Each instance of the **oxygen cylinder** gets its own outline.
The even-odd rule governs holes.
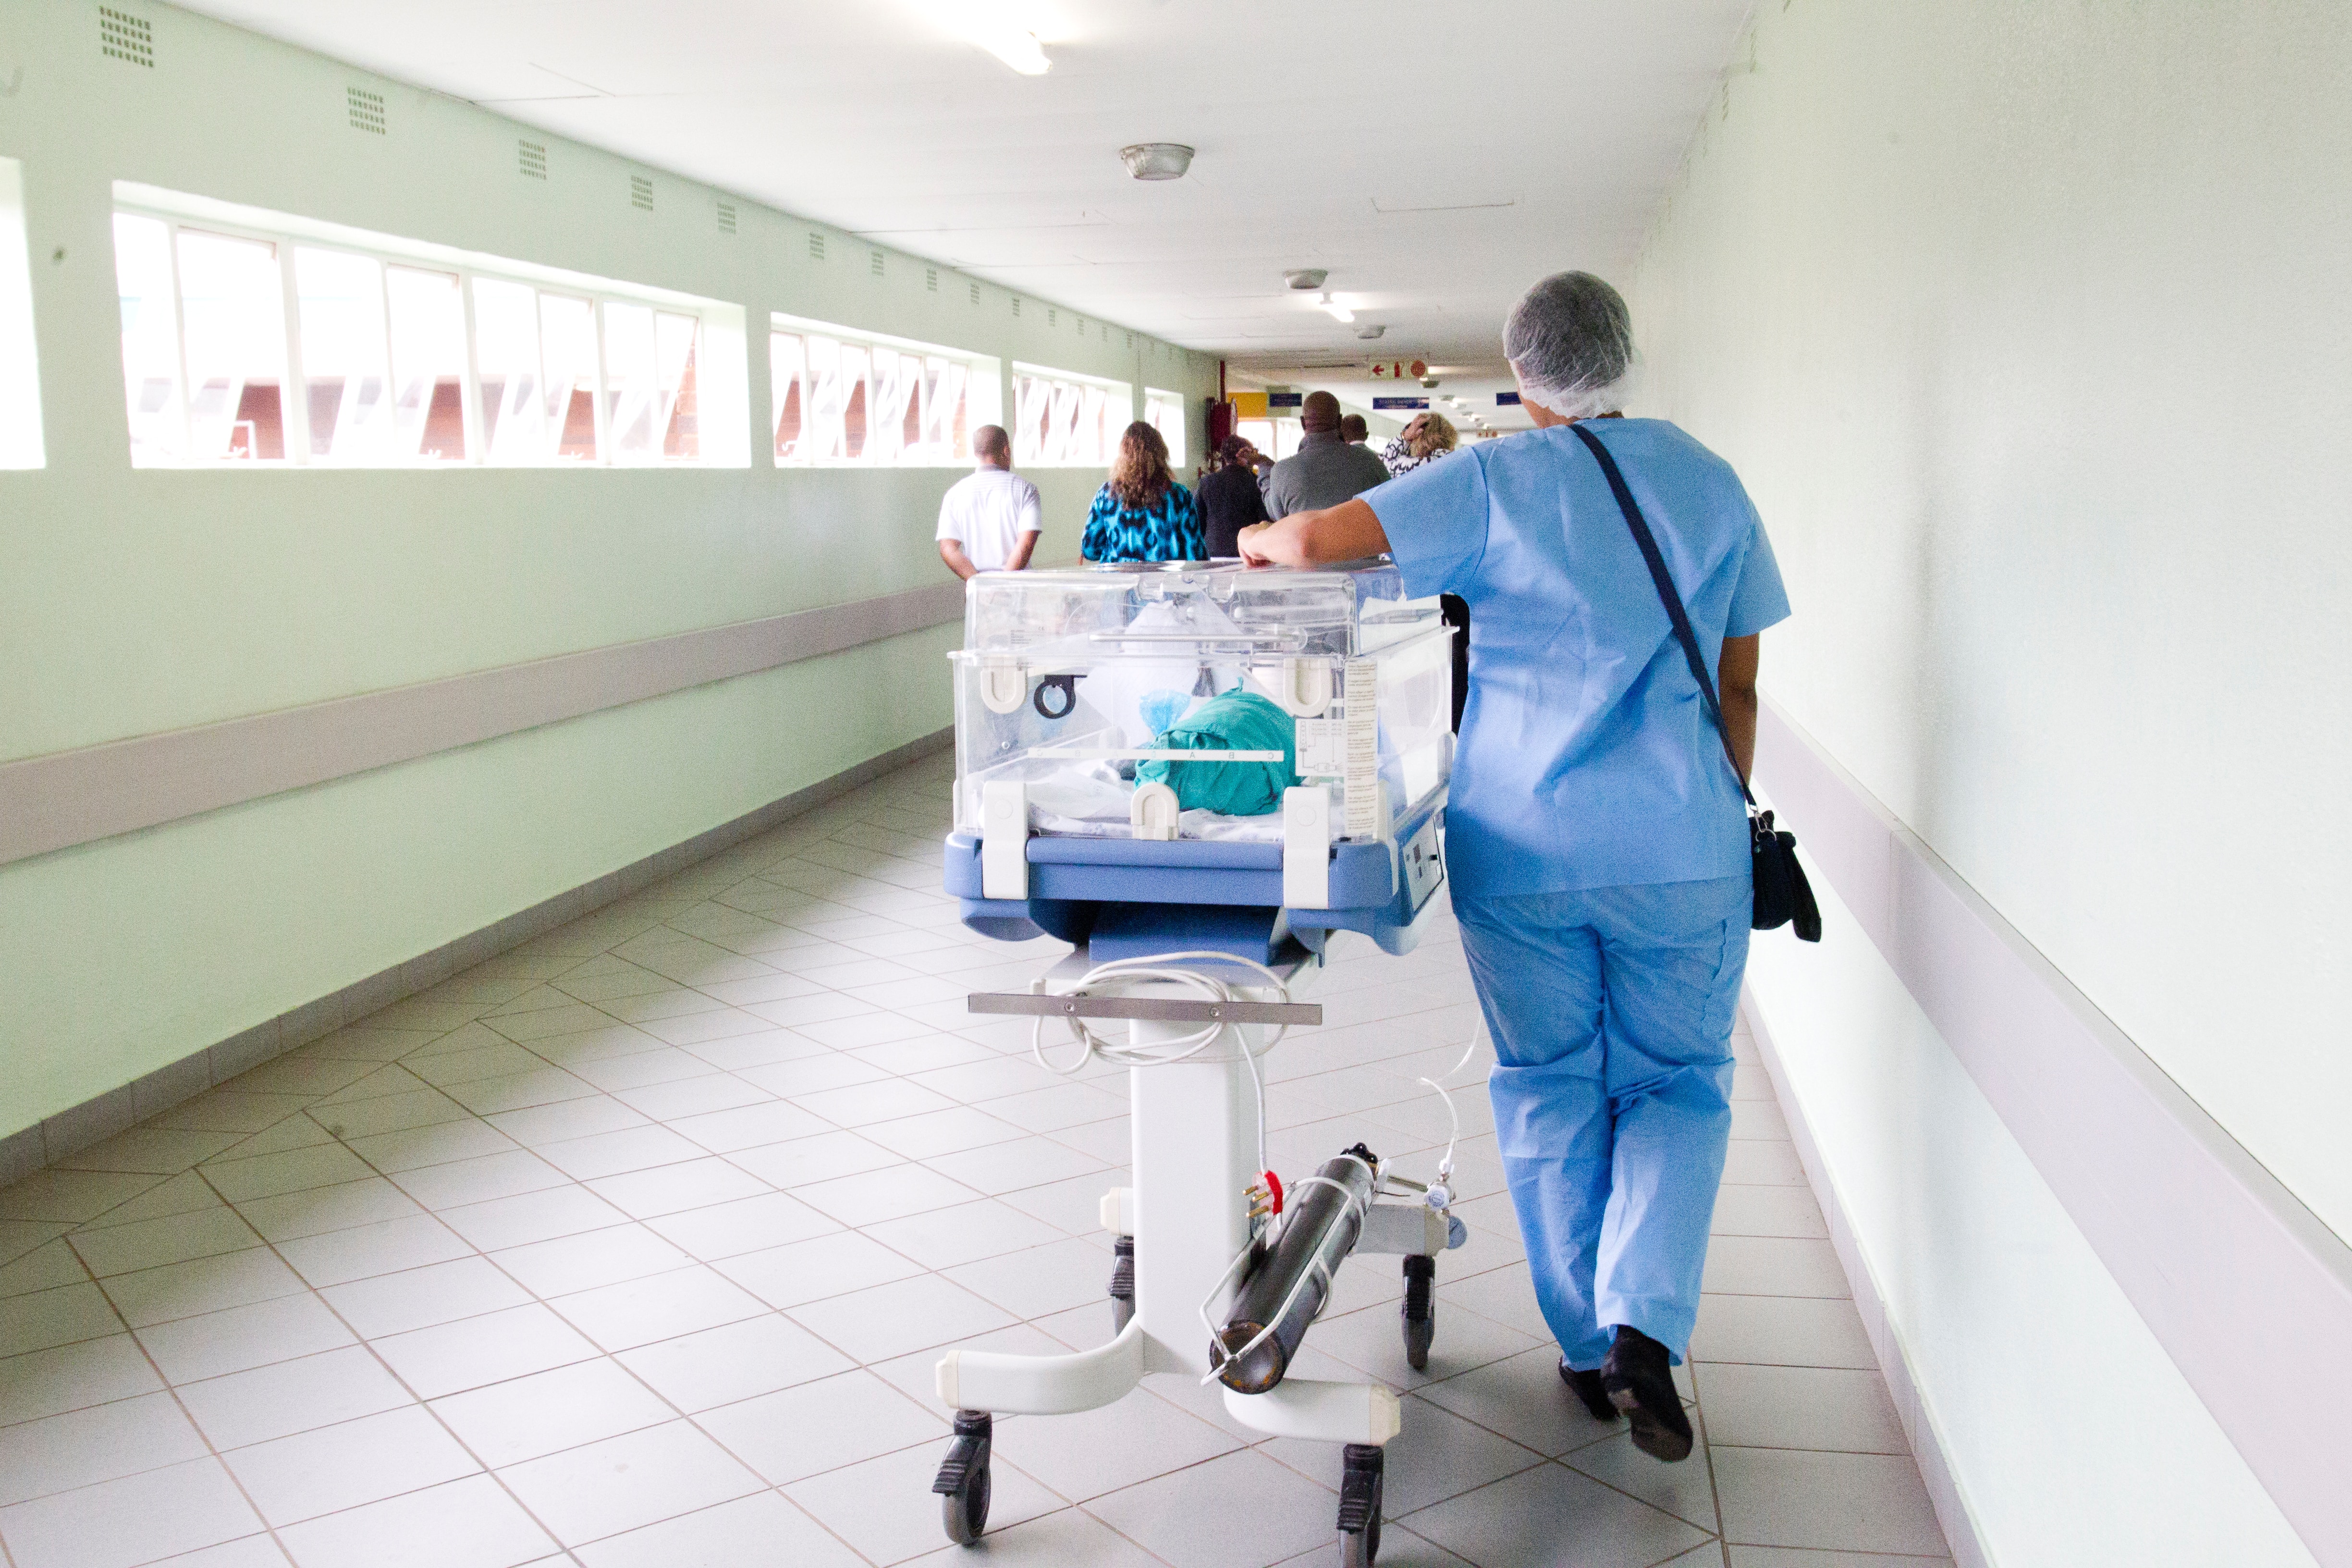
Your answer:
[[[1219,1380],[1240,1394],[1263,1394],[1280,1384],[1309,1326],[1320,1313],[1335,1273],[1360,1237],[1363,1215],[1374,1201],[1378,1159],[1360,1142],[1319,1167],[1316,1180],[1297,1184],[1276,1233],[1245,1274],[1218,1340],[1223,1352],[1212,1351],[1213,1364],[1223,1363]],[[1271,1333],[1265,1331],[1277,1312],[1282,1316]]]

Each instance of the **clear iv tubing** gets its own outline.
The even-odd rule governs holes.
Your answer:
[[[1460,1127],[1458,1110],[1442,1080],[1459,1072],[1470,1062],[1477,1047],[1480,1025],[1475,1023],[1462,1056],[1435,1079],[1425,1076],[1415,1080],[1437,1092],[1448,1110],[1451,1125],[1447,1145],[1437,1170],[1437,1177],[1433,1191],[1444,1193],[1444,1201],[1434,1205],[1443,1208],[1451,1199],[1450,1185]]]

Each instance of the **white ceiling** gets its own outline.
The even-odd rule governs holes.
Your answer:
[[[1622,272],[1718,82],[1752,0],[1496,0],[1470,11],[1391,0],[1348,5],[1319,0],[181,0],[194,9],[893,246],[1182,344],[1263,366],[1381,355],[1500,370],[1496,337],[1508,303],[1533,279],[1567,267]],[[992,3],[1039,36],[1054,61],[1047,76],[1021,77],[957,36],[958,19]],[[1145,184],[1127,178],[1116,150],[1139,140],[1189,142],[1199,154],[1185,180]],[[1282,270],[1327,268],[1330,290],[1387,335],[1373,345],[1282,286]]]

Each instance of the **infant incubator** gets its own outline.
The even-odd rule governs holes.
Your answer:
[[[957,1412],[955,1438],[935,1484],[950,1538],[969,1545],[985,1528],[994,1417],[1076,1412],[1112,1403],[1155,1372],[1220,1382],[1227,1413],[1256,1431],[1345,1444],[1338,1519],[1343,1562],[1367,1565],[1378,1552],[1383,1447],[1400,1428],[1401,1405],[1390,1388],[1288,1377],[1286,1369],[1350,1253],[1402,1255],[1406,1288],[1402,1327],[1409,1363],[1423,1366],[1434,1331],[1434,1258],[1466,1234],[1450,1209],[1451,1146],[1426,1180],[1412,1180],[1360,1142],[1288,1179],[1268,1168],[1260,1059],[1292,1027],[1320,1023],[1321,1007],[1300,1001],[1335,931],[1356,931],[1396,955],[1412,949],[1443,875],[1438,839],[1453,749],[1451,641],[1435,600],[1408,600],[1393,566],[1372,562],[1311,572],[1178,563],[980,574],[968,584],[965,647],[952,654],[957,753],[954,827],[944,847],[945,880],[971,928],[1012,941],[1049,933],[1078,949],[1022,993],[973,994],[973,1012],[1032,1016],[1039,1064],[1073,1074],[1100,1059],[1129,1068],[1133,1184],[1103,1195],[1101,1220],[1114,1238],[1111,1338],[1091,1350],[1042,1358],[951,1349],[938,1365],[939,1394]]]
[[[1199,565],[982,574],[969,587],[965,648],[953,654],[958,780],[948,879],[976,928],[1022,935],[1021,922],[1073,942],[1087,942],[1110,903],[1137,901],[1287,912],[1287,935],[1318,952],[1324,931],[1354,928],[1400,953],[1412,942],[1412,921],[1438,880],[1435,826],[1452,760],[1450,635],[1433,601],[1405,600],[1395,568],[1378,562],[1350,569],[1300,572]],[[1231,735],[1199,735],[1202,721],[1232,723]],[[1026,839],[1022,863],[1009,846],[1015,831]]]

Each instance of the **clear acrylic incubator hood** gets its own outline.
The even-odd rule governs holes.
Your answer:
[[[956,755],[954,830],[946,846],[947,885],[972,928],[1014,940],[1044,932],[1106,952],[1201,937],[1238,952],[1320,946],[1328,930],[1359,930],[1394,952],[1412,945],[1416,919],[1443,877],[1437,838],[1453,753],[1451,636],[1435,599],[1407,600],[1395,567],[1379,561],[1317,570],[1253,569],[1231,563],[1160,563],[978,574],[968,583],[965,646],[952,654]]]

